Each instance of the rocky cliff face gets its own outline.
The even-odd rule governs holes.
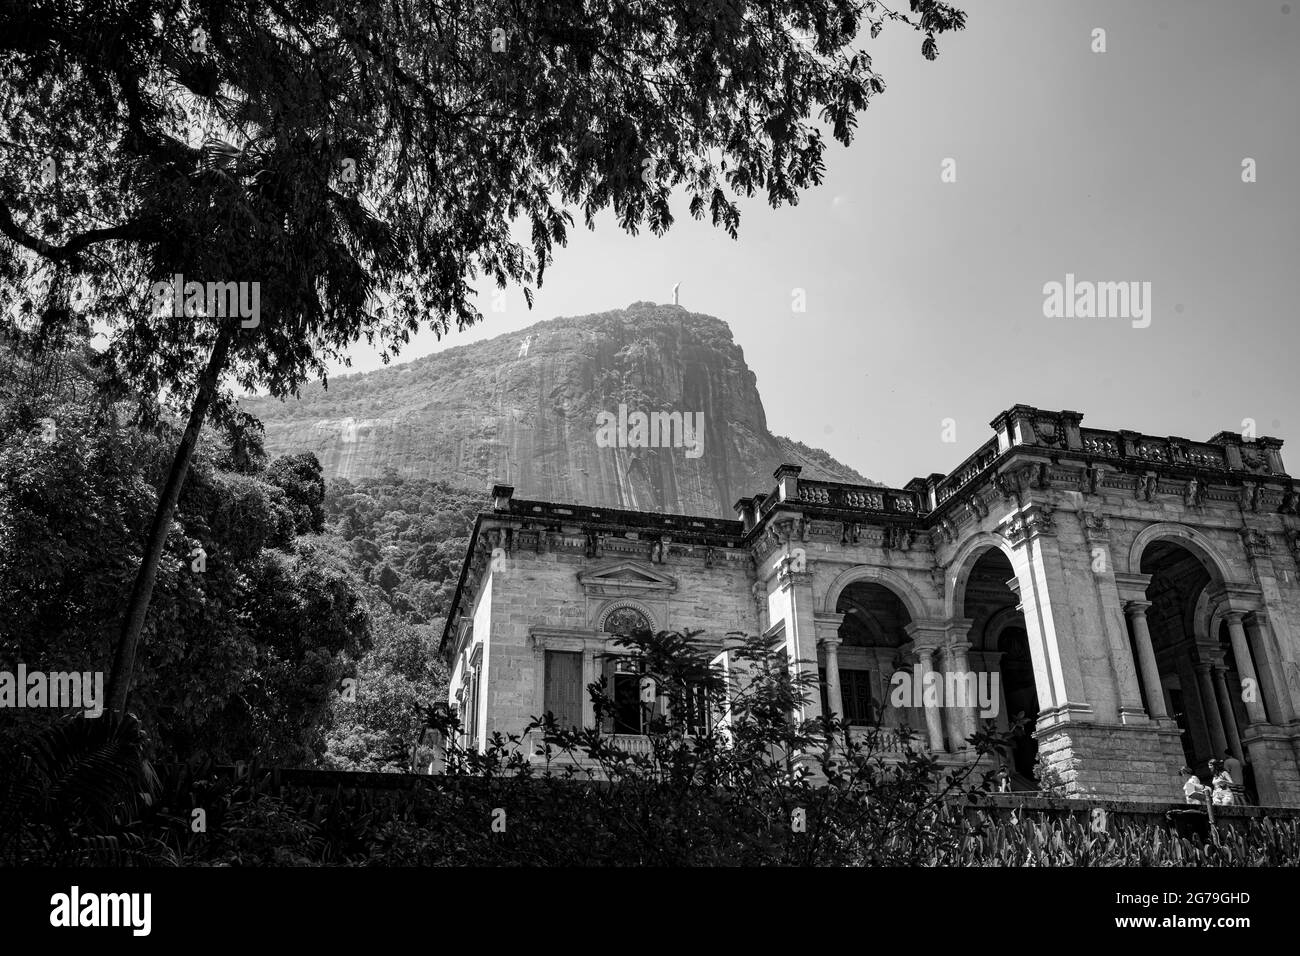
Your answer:
[[[803,465],[806,477],[864,483],[863,477],[824,453],[770,433],[754,376],[724,321],[676,306],[635,303],[626,310],[541,322],[521,332],[449,350],[402,365],[305,387],[300,400],[246,399],[244,407],[264,421],[269,455],[314,451],[328,476],[352,479],[380,475],[389,467],[406,476],[442,479],[461,487],[485,489],[493,480],[515,485],[517,498],[732,518],[735,499],[770,489],[773,469],[783,461]]]

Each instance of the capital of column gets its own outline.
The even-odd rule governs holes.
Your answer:
[[[911,640],[912,646],[918,648],[924,646],[932,651],[946,642],[946,627],[943,623],[927,621],[911,622],[904,627],[904,631]]]
[[[1153,575],[1145,574],[1122,573],[1118,572],[1113,575],[1121,601],[1146,601],[1146,591],[1152,579]]]
[[[1216,642],[1212,644],[1198,641],[1194,643],[1198,661],[1212,668],[1224,667],[1224,655],[1223,648]]]
[[[1271,628],[1271,620],[1269,612],[1264,609],[1258,609],[1248,612],[1248,623],[1252,623],[1267,628]]]
[[[919,661],[925,663],[928,667],[932,664],[934,655],[939,646],[928,644],[920,644],[912,642],[901,648],[905,654],[909,654],[915,657]]]
[[[973,619],[966,618],[948,621],[945,626],[945,632],[948,642],[952,644],[965,641],[974,622]]]
[[[845,614],[837,613],[815,612],[814,617],[814,625],[818,643],[825,639],[834,639],[839,642],[839,630],[846,616]]]
[[[1251,585],[1226,583],[1213,588],[1209,593],[1209,598],[1213,605],[1222,606],[1228,615],[1237,614],[1239,618],[1244,615],[1263,610],[1263,596],[1259,587]]]
[[[817,646],[825,648],[830,651],[835,651],[844,641],[838,634],[834,635],[826,635],[818,636],[817,641]]]
[[[946,659],[959,669],[966,670],[967,652],[973,645],[966,641],[957,641],[943,645],[941,649]]]
[[[1125,602],[1124,607],[1126,614],[1131,618],[1145,618],[1146,613],[1153,603],[1144,599],[1142,600],[1129,600]]]

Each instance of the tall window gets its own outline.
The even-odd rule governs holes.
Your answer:
[[[606,731],[618,734],[645,734],[651,710],[641,699],[641,664],[628,659],[606,658],[607,693],[613,702],[613,712],[606,721]],[[623,635],[650,630],[650,623],[644,614],[632,607],[619,607],[607,615],[604,625],[605,633]]]
[[[866,670],[840,668],[841,691],[845,721],[852,726],[869,725],[872,721],[871,703],[870,672]]]
[[[605,656],[603,668],[607,682],[606,693],[613,707],[603,715],[603,732],[619,734],[642,734],[647,732],[649,722],[656,709],[657,700],[646,700],[643,695],[643,663],[629,656],[619,655]]]
[[[554,715],[558,726],[562,729],[582,726],[582,654],[577,652],[547,650],[545,654],[544,667],[544,709]]]
[[[641,675],[638,671],[616,671],[613,676],[611,695],[614,703],[613,730],[615,734],[643,734],[649,715],[641,699]]]
[[[838,716],[851,726],[867,726],[873,722],[871,688],[870,684],[871,672],[866,670],[839,668],[839,675],[843,713]],[[830,714],[830,705],[825,668],[819,668],[819,674],[823,714]]]
[[[465,730],[467,738],[467,747],[474,750],[478,750],[479,715],[480,673],[481,667],[477,664],[469,670],[466,698]]]

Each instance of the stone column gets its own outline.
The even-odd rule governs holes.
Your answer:
[[[1237,671],[1243,683],[1248,681],[1255,687],[1259,687],[1242,622],[1243,612],[1229,610],[1226,614],[1226,618]],[[1267,717],[1258,692],[1245,701],[1246,710],[1251,724],[1260,724],[1267,723]]]
[[[1211,664],[1207,662],[1199,662],[1195,666],[1203,709],[1211,741],[1212,759],[1221,759],[1223,753],[1227,748],[1227,742],[1211,673]]]
[[[953,727],[955,732],[950,731],[950,737],[953,742],[954,750],[965,750],[969,748],[968,740],[977,730],[976,714],[979,704],[978,694],[979,688],[978,676],[971,673],[967,652],[971,646],[969,642],[963,641],[947,645],[949,670],[962,677],[951,682],[954,687],[961,687],[967,695],[966,700],[949,701],[945,700],[945,704],[952,712],[954,716]]]
[[[991,675],[996,674],[998,678],[996,705],[997,711],[993,719],[996,730],[1003,732],[1010,732],[1010,716],[1005,691],[1005,684],[1001,670],[1002,651],[984,651],[984,667]],[[984,718],[978,718],[980,727]]]
[[[1241,761],[1245,759],[1226,680],[1226,666],[1221,662],[1217,662],[1213,668],[1213,675],[1223,724],[1229,747],[1236,758]]]
[[[929,737],[930,748],[933,753],[944,753],[944,748],[941,715],[934,701],[937,695],[934,690],[927,692],[926,687],[933,679],[929,676],[933,673],[932,660],[935,648],[931,646],[914,646],[913,651],[916,657],[917,681],[922,693],[922,701]]]
[[[793,557],[785,556],[779,562],[776,569],[780,595],[776,609],[785,622],[788,660],[792,676],[801,673],[809,676],[815,687],[818,679],[817,664],[815,609],[812,584],[814,575],[811,571],[797,570],[798,565]],[[821,715],[820,693],[812,693],[797,715],[802,720],[814,720]]]
[[[843,640],[837,635],[819,637],[818,644],[824,650],[828,707],[832,714],[844,719],[844,713],[838,663],[838,647]]]
[[[1259,679],[1267,710],[1274,724],[1283,725],[1290,723],[1294,716],[1288,702],[1283,678],[1279,668],[1272,638],[1271,622],[1265,611],[1255,611],[1246,618],[1245,627],[1255,660],[1259,666]]]
[[[946,639],[953,668],[963,674],[971,674],[970,651],[972,646],[967,637],[974,622],[970,619],[954,619],[946,623]],[[980,725],[977,713],[979,709],[978,690],[978,675],[974,675],[975,682],[971,689],[975,692],[967,702],[967,706],[960,711],[960,728],[957,737],[961,740],[960,747],[965,750],[968,746],[967,739],[979,729]]]
[[[1080,662],[1081,652],[1102,643],[1105,639],[1076,627],[1070,609],[1070,596],[1074,589],[1067,585],[1067,576],[1076,573],[1074,568],[1067,569],[1056,537],[1054,511],[1047,503],[1032,502],[1005,520],[1000,528],[1012,547],[1010,558],[1015,575],[1013,591],[1017,594],[1029,642],[1040,709],[1040,730],[1073,720],[1092,721],[1096,716],[1087,699],[1083,669]]]
[[[1119,723],[1124,724],[1146,724],[1149,718],[1143,707],[1137,669],[1126,627],[1121,590],[1121,577],[1125,586],[1135,586],[1138,592],[1133,597],[1144,600],[1149,577],[1116,574],[1110,543],[1109,522],[1104,514],[1083,512],[1079,516],[1092,557],[1091,570],[1105,628],[1111,664],[1116,684]]]
[[[1125,609],[1132,627],[1144,687],[1146,691],[1148,714],[1152,719],[1162,719],[1167,717],[1158,667],[1146,619],[1146,611],[1152,604],[1148,601],[1131,600],[1126,603]]]

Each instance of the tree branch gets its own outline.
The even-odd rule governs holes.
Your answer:
[[[81,267],[81,254],[91,246],[98,243],[122,239],[142,240],[161,237],[155,233],[156,223],[147,219],[134,220],[115,226],[89,230],[79,233],[60,245],[55,245],[26,231],[16,223],[8,207],[4,202],[0,202],[0,232],[13,241],[51,261],[67,263],[76,267]]]

